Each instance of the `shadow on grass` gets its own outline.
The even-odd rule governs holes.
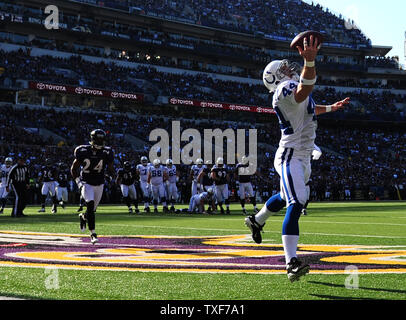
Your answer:
[[[20,295],[11,293],[1,292],[0,290],[0,301],[11,300],[51,300],[56,300],[54,299],[47,299],[33,296],[27,295]]]
[[[366,290],[380,292],[397,293],[402,294],[406,294],[406,290],[393,289],[377,288],[359,287],[360,290]],[[345,285],[341,285],[337,284],[323,282],[313,281],[309,281],[309,283],[321,285],[338,288],[342,288],[344,289],[346,288]]]

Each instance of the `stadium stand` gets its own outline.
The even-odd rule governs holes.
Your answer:
[[[146,138],[155,127],[171,131],[171,121],[181,121],[183,128],[196,128],[201,132],[206,128],[257,128],[259,147],[259,172],[268,183],[260,183],[253,178],[260,198],[264,200],[278,190],[279,178],[273,168],[274,150],[279,140],[279,127],[274,114],[193,107],[179,103],[182,99],[207,103],[253,106],[269,111],[272,99],[262,83],[261,74],[265,65],[273,59],[288,58],[299,61],[296,53],[288,51],[287,44],[300,30],[313,29],[324,33],[328,40],[319,60],[320,75],[313,97],[318,104],[331,103],[350,96],[353,102],[345,111],[319,117],[317,144],[323,149],[323,159],[313,164],[312,185],[312,198],[320,201],[345,199],[344,190],[351,190],[351,199],[397,199],[396,186],[406,187],[405,119],[406,75],[395,58],[381,57],[387,53],[384,49],[375,48],[360,30],[346,28],[342,18],[317,5],[310,5],[298,0],[252,0],[244,2],[229,0],[221,2],[206,0],[180,1],[70,1],[71,6],[64,4],[59,37],[39,29],[45,16],[42,4],[23,7],[17,3],[1,0],[0,5],[0,87],[1,96],[0,155],[14,157],[19,153],[27,154],[34,177],[46,157],[57,163],[63,159],[70,164],[74,147],[87,142],[90,130],[101,127],[108,132],[108,143],[116,152],[116,168],[126,160],[137,162],[142,155],[147,155],[152,145]],[[103,92],[107,90],[143,97],[134,101],[74,93],[77,88]],[[187,167],[182,165],[179,187],[183,201],[188,201],[190,190]],[[105,202],[120,202],[120,193],[116,186],[106,182]],[[39,84],[76,88],[73,93],[37,89]],[[88,14],[78,16],[78,2],[81,8],[99,8],[99,16]],[[238,33],[238,40],[224,41],[221,32]],[[125,15],[152,19],[144,23],[130,22]],[[71,201],[78,201],[76,186],[72,181]],[[34,180],[36,192],[30,202],[38,203],[39,188]],[[189,35],[183,27],[191,25],[199,30]],[[124,16],[119,23],[111,20],[110,15]],[[231,188],[235,194],[236,185],[232,177]],[[48,130],[47,136],[40,129]]]

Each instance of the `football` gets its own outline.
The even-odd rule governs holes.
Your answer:
[[[324,36],[319,32],[309,30],[311,31],[305,31],[297,35],[292,41],[290,45],[291,50],[292,49],[296,49],[298,45],[299,46],[303,49],[304,49],[304,40],[306,37],[309,44],[310,42],[310,36],[312,35],[318,39],[318,43],[320,44],[323,43],[324,39]]]

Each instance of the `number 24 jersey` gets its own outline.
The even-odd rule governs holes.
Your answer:
[[[82,181],[87,184],[92,185],[100,185],[104,184],[105,169],[107,165],[113,162],[114,158],[114,154],[111,148],[107,147],[104,147],[100,149],[96,149],[89,145],[85,145],[75,148],[74,155],[75,159],[80,162],[82,167],[80,176]]]

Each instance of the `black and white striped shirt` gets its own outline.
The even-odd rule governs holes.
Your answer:
[[[22,183],[29,184],[29,173],[28,168],[26,165],[20,166],[16,164],[16,165],[13,166],[9,172],[7,179],[7,186],[10,186],[10,184],[17,183]]]

